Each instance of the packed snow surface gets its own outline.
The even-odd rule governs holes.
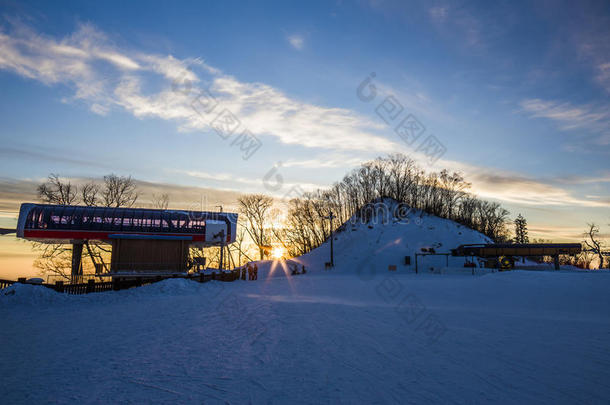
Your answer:
[[[38,286],[22,286],[1,291],[0,306],[2,354],[0,395],[4,403],[75,402],[282,403],[535,403],[607,403],[610,398],[610,294],[610,274],[518,271],[477,276],[463,275],[393,274],[384,269],[362,277],[354,274],[311,274],[226,283],[212,282],[203,284],[177,279],[129,290],[76,296],[62,295]]]
[[[172,279],[134,289],[77,296],[59,294],[42,286],[16,285],[0,291],[0,340],[2,347],[0,397],[3,403],[272,403],[549,403],[610,403],[610,272],[522,271],[483,274],[486,269],[464,269],[462,258],[436,257],[424,257],[418,274],[403,260],[424,248],[444,252],[463,243],[485,243],[489,240],[481,234],[440,218],[420,216],[418,221],[347,225],[335,238],[335,269],[324,271],[329,253],[329,243],[296,260],[307,268],[307,274],[290,277],[287,262],[260,262],[258,281],[210,282],[202,284],[184,279]]]

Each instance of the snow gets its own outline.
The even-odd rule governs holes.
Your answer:
[[[426,214],[420,211],[414,211],[402,217],[400,221],[395,218],[389,218],[387,214],[394,212],[395,202],[386,200],[374,210],[377,214],[367,223],[353,217],[345,225],[343,230],[334,235],[334,261],[337,268],[333,272],[346,273],[367,273],[376,269],[387,270],[389,265],[395,265],[397,273],[415,273],[415,253],[423,253],[422,248],[426,249],[433,248],[436,253],[449,253],[451,249],[463,244],[493,243],[489,238],[478,232],[449,220]],[[432,256],[418,256],[419,272],[426,273],[461,272],[471,275],[472,269],[463,267],[466,258],[460,257]],[[324,264],[330,261],[330,244],[328,240],[322,246],[295,260],[304,265],[308,271],[324,271]],[[268,274],[285,276],[287,266],[273,266],[273,261],[259,262],[259,276]],[[411,265],[405,265],[405,256],[411,256]],[[487,270],[477,269],[480,274]]]
[[[48,288],[38,285],[16,283],[0,291],[0,306],[6,306],[10,307],[15,304],[26,305],[41,305],[65,301],[67,298],[64,294],[60,294]]]
[[[409,230],[409,225],[364,226],[370,238],[349,230],[337,236],[337,268],[324,272],[325,246],[300,259],[308,268],[307,275],[285,276],[279,264],[260,263],[259,281],[211,282],[202,284],[184,279],[173,279],[133,289],[76,296],[60,294],[41,286],[17,285],[0,291],[0,338],[2,349],[0,397],[4,403],[43,402],[80,403],[102,402],[257,403],[607,403],[610,398],[610,272],[515,271],[473,275],[455,262],[437,272],[416,273],[396,260],[426,244],[443,243],[439,249],[460,243],[477,243],[478,234],[458,233],[438,218],[425,218],[423,223],[436,229]],[[387,263],[399,265],[396,272],[388,272]],[[377,252],[377,260],[366,261],[369,252]],[[401,243],[388,243],[402,236]],[[368,263],[359,267],[358,260]]]

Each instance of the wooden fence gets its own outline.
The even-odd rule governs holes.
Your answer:
[[[108,291],[116,291],[140,286],[150,284],[170,278],[183,278],[202,283],[214,280],[226,282],[231,282],[239,279],[240,272],[235,270],[227,273],[215,274],[197,274],[193,275],[141,277],[137,278],[131,277],[116,277],[111,281],[98,281],[90,279],[85,283],[66,283],[63,281],[57,281],[53,283],[33,284],[52,289],[58,292],[76,295]],[[23,277],[17,281],[0,279],[0,290],[16,283],[28,283]]]

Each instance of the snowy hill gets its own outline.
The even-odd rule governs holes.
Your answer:
[[[484,243],[492,243],[491,239],[478,232],[452,221],[414,210],[403,215],[399,215],[399,207],[397,201],[385,199],[370,210],[372,214],[368,220],[360,219],[354,216],[346,223],[342,225],[334,237],[334,251],[335,271],[343,273],[359,273],[368,272],[373,268],[387,270],[389,265],[395,265],[398,273],[415,273],[415,253],[422,253],[422,249],[433,249],[437,253],[449,253],[451,249],[463,244]],[[308,270],[315,272],[324,270],[324,264],[330,260],[330,239],[323,245],[300,257],[294,259],[298,262],[304,264]],[[430,256],[418,258],[420,271],[424,272],[437,271],[446,267],[463,268],[464,258],[457,257]],[[272,261],[259,262],[259,269],[264,275],[271,270]],[[410,256],[411,264],[405,265],[405,256]],[[283,273],[272,271],[274,275]]]

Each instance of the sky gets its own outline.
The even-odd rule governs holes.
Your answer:
[[[171,190],[173,206],[210,208],[219,203],[230,205],[234,192],[262,192],[282,197],[332,184],[365,160],[398,152],[411,156],[430,172],[446,169],[462,172],[480,197],[501,202],[515,217],[520,212],[528,219],[530,236],[560,241],[578,241],[588,222],[597,222],[607,237],[610,230],[610,2],[526,2],[380,1],[237,2],[48,2],[0,1],[0,227],[14,226],[19,202],[35,200],[35,186],[51,172],[73,179],[98,178],[111,172],[132,176],[145,184],[144,200],[155,190]],[[0,276],[31,261],[30,248],[11,236],[0,237]]]

